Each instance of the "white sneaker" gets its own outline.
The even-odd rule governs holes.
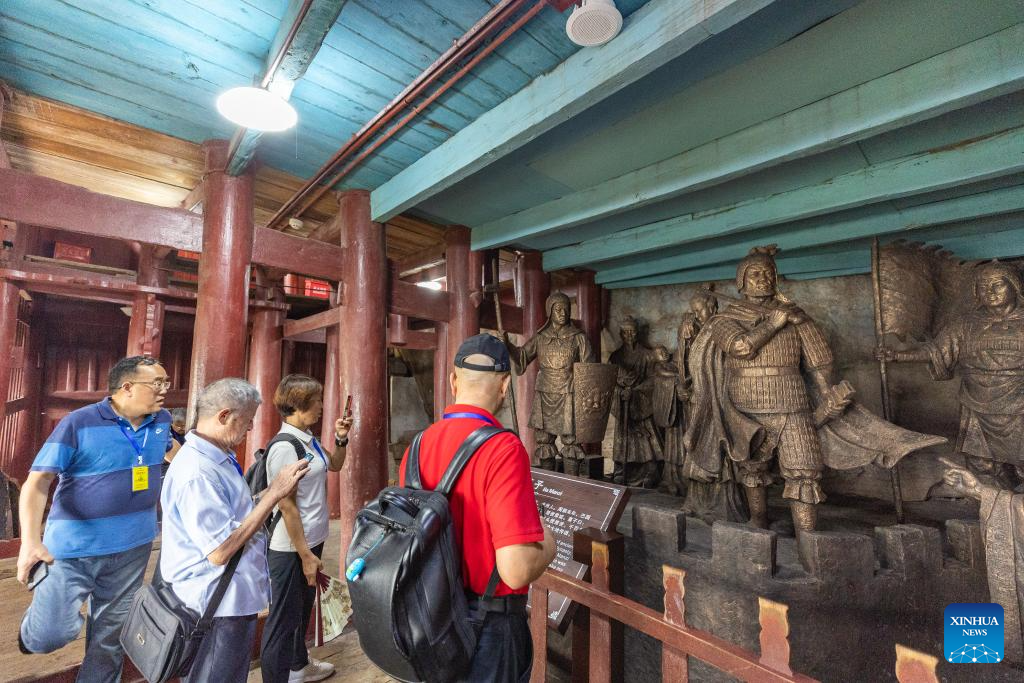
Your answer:
[[[309,663],[303,670],[290,672],[289,679],[289,683],[312,683],[323,680],[333,675],[336,667],[332,664],[318,660],[310,656]]]

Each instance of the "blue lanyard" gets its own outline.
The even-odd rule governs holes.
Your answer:
[[[446,413],[443,415],[443,419],[452,419],[461,418],[476,419],[484,421],[497,427],[500,427],[497,421],[478,413],[470,412],[457,412],[455,413]]]
[[[229,460],[236,470],[240,476],[244,476],[243,471],[241,466],[236,459],[232,453],[228,453]]]
[[[144,438],[143,445],[140,447],[136,440],[128,431],[121,422],[118,421],[117,423],[122,433],[132,446],[137,455],[139,464],[143,465],[143,450],[148,440],[148,431],[146,431]]]
[[[313,436],[312,441],[314,448],[321,458],[327,468],[327,461],[323,452],[316,438]]]

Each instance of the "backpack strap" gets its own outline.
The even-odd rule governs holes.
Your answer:
[[[420,431],[414,438],[409,447],[409,454],[406,465],[405,474],[405,484],[408,489],[421,490],[422,486],[420,474],[419,458],[420,446],[423,431]]]
[[[222,600],[242,555],[245,549],[245,543],[241,548],[232,556],[218,582],[215,590],[202,616],[198,622],[192,636],[202,638],[209,632],[217,609]]]
[[[485,425],[473,431],[460,446],[444,473],[435,490],[447,496],[449,495],[467,463],[483,444],[496,435],[510,431],[489,425]]]
[[[471,457],[490,439],[502,433],[512,431],[489,425],[485,425],[473,431],[461,445],[447,468],[435,490],[448,496]],[[497,568],[496,563],[483,596],[485,601],[493,597],[499,584],[500,578]]]
[[[305,447],[301,441],[295,436],[289,434],[277,433],[267,444],[264,449],[264,457],[267,457],[273,445],[283,442],[287,442],[291,444],[295,450],[298,459],[305,457],[306,451]]]
[[[301,459],[305,457],[306,453],[305,447],[297,437],[287,434],[278,433],[269,441],[264,449],[264,458],[267,458],[273,445],[280,443],[287,442],[291,444],[295,450],[297,459]],[[274,531],[283,516],[279,508],[272,516],[268,524],[268,536],[273,536]],[[270,483],[268,480],[268,487]]]

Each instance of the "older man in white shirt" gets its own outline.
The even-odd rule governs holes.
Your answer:
[[[187,606],[202,615],[228,560],[241,548],[245,548],[209,631],[201,644],[186,681],[226,683],[246,681],[256,627],[256,614],[267,607],[271,596],[263,525],[276,503],[293,492],[309,466],[305,458],[285,467],[254,506],[242,469],[231,449],[243,440],[261,400],[257,389],[242,379],[226,378],[213,383],[203,390],[197,402],[197,423],[170,466],[162,489],[163,529],[160,575]]]

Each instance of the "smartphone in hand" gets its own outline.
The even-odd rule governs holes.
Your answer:
[[[349,394],[346,399],[345,407],[343,413],[343,417],[352,417],[352,396]]]
[[[30,592],[43,581],[48,575],[48,569],[49,565],[43,560],[39,560],[34,564],[29,573],[29,579],[27,584],[27,588]]]

